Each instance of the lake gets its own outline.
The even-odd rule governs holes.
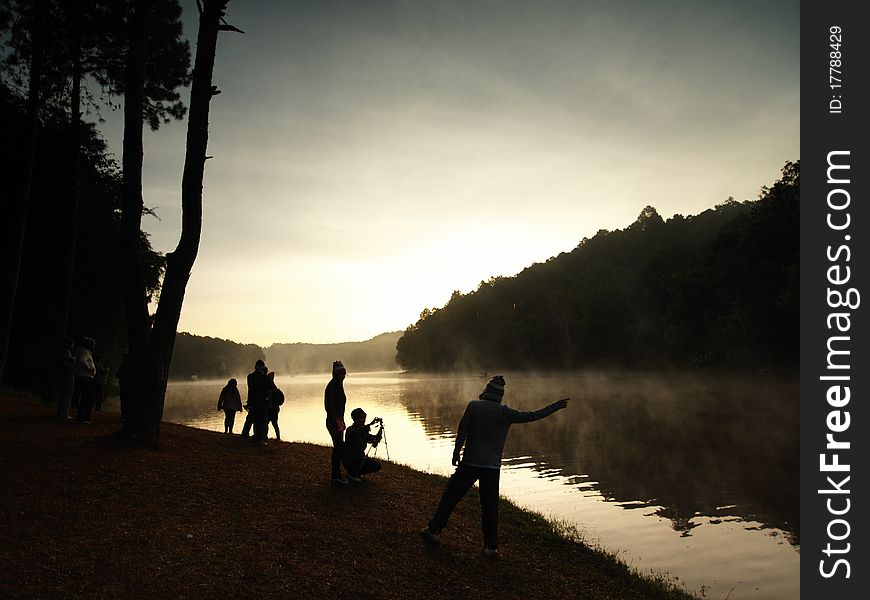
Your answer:
[[[505,446],[500,492],[518,504],[577,527],[585,541],[619,553],[625,562],[641,571],[663,571],[711,599],[792,600],[799,597],[799,394],[797,378],[768,375],[576,373],[539,375],[508,375],[504,404],[530,411],[563,397],[572,398],[568,408],[540,421],[512,426]],[[348,424],[350,410],[358,406],[385,421],[388,446],[379,446],[376,455],[424,471],[447,475],[454,470],[450,463],[456,427],[468,400],[476,399],[486,382],[486,377],[413,376],[396,373],[350,373],[345,381]],[[324,425],[323,393],[329,374],[279,377],[275,381],[287,397],[278,419],[283,440],[331,444]],[[223,432],[223,413],[216,411],[217,398],[225,381],[172,382],[167,391],[164,420]],[[432,498],[432,506],[421,508],[420,525],[424,526],[439,498]],[[236,418],[235,433],[241,432],[243,413]],[[239,378],[243,400],[247,392],[243,377]],[[324,463],[324,480],[329,476],[329,465]]]

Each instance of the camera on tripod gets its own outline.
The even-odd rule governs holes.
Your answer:
[[[376,424],[379,424],[380,430],[378,436],[372,444],[371,448],[375,448],[375,452],[377,452],[377,446],[382,440],[387,451],[387,456],[389,459],[389,450],[386,438],[386,432],[384,422],[381,417],[374,417],[367,426],[370,427]]]

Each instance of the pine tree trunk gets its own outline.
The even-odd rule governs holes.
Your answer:
[[[15,299],[17,291],[24,246],[24,240],[30,201],[33,166],[35,158],[40,100],[40,82],[42,66],[42,56],[43,0],[34,0],[32,7],[32,22],[30,68],[28,85],[26,138],[22,174],[18,187],[0,213],[7,220],[5,234],[0,242],[0,381],[2,381],[8,355]]]
[[[133,434],[144,417],[141,400],[139,384],[147,339],[148,319],[146,294],[139,251],[139,242],[144,202],[142,192],[142,175],[144,155],[143,144],[143,119],[145,74],[148,34],[148,20],[151,10],[151,0],[135,0],[130,23],[129,47],[125,74],[124,109],[124,133],[122,153],[122,189],[121,254],[124,266],[123,284],[128,342],[127,381],[121,398],[122,412],[125,416],[124,429],[127,434]]]
[[[213,95],[212,80],[217,40],[220,24],[228,0],[205,0],[200,21],[191,89],[185,162],[182,183],[182,230],[180,240],[175,250],[167,256],[167,266],[152,330],[149,337],[140,380],[144,417],[139,424],[138,435],[144,439],[152,439],[159,435],[170,364],[187,283],[198,252],[202,226],[202,190],[208,138],[208,121],[210,102]]]
[[[53,384],[61,374],[55,370],[63,368],[56,359],[62,346],[62,341],[67,334],[75,277],[79,226],[81,143],[82,136],[81,115],[82,47],[82,31],[83,9],[81,0],[75,0],[70,6],[72,26],[70,40],[70,48],[72,52],[71,89],[69,112],[69,140],[68,169],[69,195],[65,202],[60,200],[60,209],[63,213],[62,222],[64,230],[55,250],[57,259],[56,294],[52,308],[54,312],[46,317],[47,341],[43,363],[53,366],[51,382],[46,382],[54,395],[56,391]],[[87,335],[91,332],[79,332]]]

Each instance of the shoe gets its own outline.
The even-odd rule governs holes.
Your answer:
[[[436,544],[440,544],[440,535],[431,532],[428,527],[421,530],[419,535],[424,540],[431,543]]]
[[[487,546],[484,546],[481,553],[483,557],[490,559],[498,557],[498,550],[495,548],[491,548]]]
[[[349,475],[348,474],[347,478],[349,481],[357,483],[361,483],[363,481],[360,477]]]
[[[334,484],[349,485],[349,480],[345,478],[333,478],[329,481]]]

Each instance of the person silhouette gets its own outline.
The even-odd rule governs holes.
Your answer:
[[[458,427],[452,461],[456,469],[449,479],[433,517],[419,534],[428,542],[439,543],[441,534],[454,508],[475,482],[479,481],[483,538],[484,542],[482,553],[487,558],[497,555],[498,541],[499,478],[504,443],[511,425],[538,420],[566,407],[569,399],[562,399],[538,410],[529,412],[519,411],[501,403],[505,392],[505,380],[500,374],[490,379],[478,400],[469,401]]]
[[[280,441],[281,439],[278,420],[281,406],[284,402],[284,395],[274,382],[275,376],[275,372],[271,372],[267,375],[269,382],[269,401],[267,423],[271,423],[275,433],[276,440]]]
[[[348,479],[341,476],[341,461],[343,449],[343,434],[346,428],[344,420],[344,415],[346,403],[346,395],[342,384],[348,371],[340,360],[333,362],[332,373],[332,378],[327,385],[324,392],[324,406],[326,413],[326,428],[330,435],[333,445],[331,457],[331,482],[345,485],[349,483]]]
[[[242,404],[239,390],[238,389],[236,378],[231,378],[221,391],[217,405],[217,410],[223,410],[225,414],[224,429],[224,433],[231,433],[234,426],[236,412],[242,412]]]
[[[73,399],[73,403],[77,405],[76,422],[90,424],[92,411],[94,404],[96,391],[94,381],[96,370],[93,358],[93,353],[95,349],[95,340],[84,336],[79,342],[75,352],[75,366],[76,370]]]
[[[361,476],[381,470],[381,465],[378,461],[366,457],[365,453],[368,445],[377,446],[383,438],[383,427],[381,418],[374,419],[371,424],[365,424],[366,414],[362,408],[355,408],[351,413],[353,424],[346,429],[342,458],[342,462],[348,474],[347,478],[354,482],[362,482]],[[371,435],[370,428],[374,423],[378,423],[380,427],[377,434]]]
[[[247,404],[253,429],[252,445],[267,446],[268,416],[268,410],[270,385],[267,376],[267,369],[263,360],[256,360],[254,371],[247,376],[248,395]]]
[[[65,338],[59,359],[59,363],[57,368],[58,374],[56,390],[58,398],[57,415],[61,421],[68,421],[72,419],[69,413],[75,385],[76,369],[76,363],[75,354],[76,346],[75,341],[71,338]]]

